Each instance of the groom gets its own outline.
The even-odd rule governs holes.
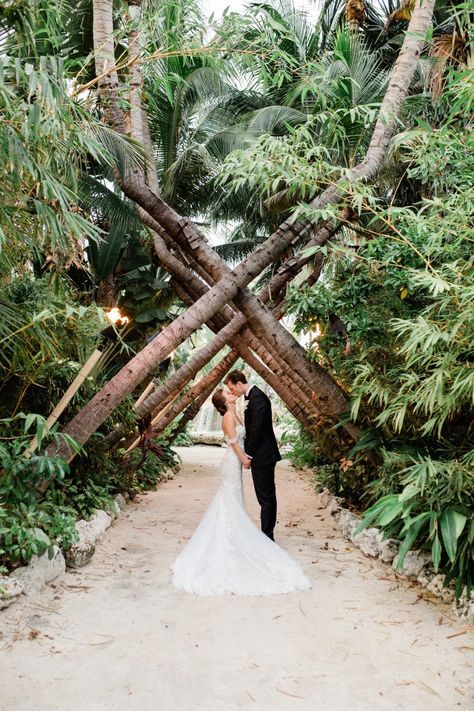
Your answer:
[[[276,521],[277,509],[275,486],[275,464],[281,459],[272,425],[272,416],[270,400],[265,393],[256,386],[248,383],[244,374],[240,371],[234,370],[229,373],[224,382],[232,395],[239,396],[244,395],[247,402],[245,412],[245,453],[249,459],[256,495],[261,508],[261,529],[270,539],[274,540],[273,532]]]

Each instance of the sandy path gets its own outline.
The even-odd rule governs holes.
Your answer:
[[[443,710],[474,708],[472,669],[474,638],[471,634],[452,635],[466,628],[450,619],[449,607],[420,600],[418,588],[397,580],[388,567],[368,559],[342,539],[305,479],[285,464],[278,464],[279,522],[276,539],[300,561],[313,581],[312,591],[268,598],[197,598],[170,587],[168,566],[198,522],[217,486],[216,469],[223,453],[220,448],[196,447],[180,450],[186,466],[176,478],[133,503],[98,548],[92,562],[79,572],[71,572],[40,594],[12,606],[0,615],[0,707],[2,711],[90,711],[94,710],[167,711],[231,711],[235,709],[291,711],[326,709],[370,710],[375,709]],[[257,513],[252,487],[247,479],[247,499],[252,516]]]

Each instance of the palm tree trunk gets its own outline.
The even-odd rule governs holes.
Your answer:
[[[93,7],[93,31],[96,74],[98,78],[98,90],[101,97],[102,107],[108,124],[116,131],[124,133],[124,119],[119,100],[119,86],[118,77],[115,67],[115,54],[113,26],[113,0],[94,0]]]
[[[138,62],[133,63],[137,55],[136,47],[139,43],[138,38],[137,23],[135,22],[134,27],[131,32],[129,41],[130,49],[130,56],[132,71],[131,83],[132,129],[132,136],[143,141],[143,137],[141,113],[141,105],[139,92],[140,86],[140,74]],[[308,377],[311,376],[311,367],[306,363],[303,350],[298,350],[296,340],[292,345],[295,352],[293,356],[300,359],[299,367],[304,370],[306,368]],[[140,4],[140,0],[134,0],[129,5],[131,15],[133,6],[134,21],[139,16]],[[286,339],[287,345],[294,340],[283,328],[280,334],[280,339]],[[341,390],[340,394],[343,406],[337,406],[337,413],[346,409],[346,400]],[[226,267],[222,261],[219,268],[216,271],[219,277]],[[97,6],[104,6],[103,0],[94,0]],[[331,392],[337,392],[337,384],[331,383],[332,387]],[[105,6],[111,14],[111,7],[109,2],[105,2]],[[103,84],[102,87],[106,93],[108,90],[108,85]],[[133,184],[136,182],[131,178],[125,182]],[[216,256],[211,249],[206,256],[210,257],[212,253]],[[271,334],[267,332],[267,340],[271,340]],[[265,327],[260,323],[261,331],[264,332]],[[109,110],[109,105],[104,101],[104,106]],[[254,314],[258,314],[258,310],[254,307]],[[102,68],[98,62],[97,69],[100,70]],[[146,209],[142,203],[141,208]],[[187,247],[187,239],[185,243]],[[196,234],[191,236],[196,237]]]
[[[294,224],[289,221],[282,224],[273,235],[255,250],[254,254],[235,269],[225,274],[216,285],[139,353],[82,409],[64,430],[83,444],[108,416],[122,399],[136,387],[157,363],[215,313],[227,302],[235,298],[239,289],[246,286],[293,243],[298,242],[310,230],[308,222]],[[373,177],[381,164],[403,102],[413,76],[433,11],[434,0],[417,1],[400,54],[395,64],[366,158],[350,172],[352,180]],[[118,104],[118,81],[116,72],[110,70],[110,63],[113,53],[112,0],[94,0],[94,38],[97,72],[100,76],[99,91],[106,120],[112,127],[123,132],[123,115]],[[124,192],[155,219],[175,239],[189,223],[184,222],[136,176],[126,176],[122,185]],[[344,185],[337,184],[327,189],[311,204],[319,210],[328,204],[340,202],[344,196]],[[202,241],[197,230],[188,231],[190,249]],[[260,309],[243,302],[247,312],[256,317]],[[340,395],[329,387],[323,398]],[[62,445],[56,453],[63,454],[70,452],[67,445]],[[285,358],[291,358],[291,347],[288,353],[285,349]]]
[[[244,328],[238,335],[234,336],[230,342],[231,345],[251,368],[261,376],[275,391],[286,405],[291,414],[307,429],[311,431],[316,408],[305,383],[295,371],[289,370],[285,363],[278,358],[278,353],[272,352],[265,345],[258,341],[248,329]],[[240,321],[245,317],[235,316],[228,307],[208,322],[207,326],[217,333],[225,326],[226,322]],[[173,288],[185,304],[190,304],[197,297],[187,283],[186,289],[179,284],[173,284]],[[250,349],[254,350],[262,360],[260,361],[252,353]]]
[[[178,400],[163,418],[158,421],[153,428],[153,432],[157,435],[163,431],[183,410],[189,406],[206,391],[213,390],[233,366],[238,358],[238,354],[234,351],[230,351],[216,366]]]
[[[168,378],[165,382],[160,385],[146,398],[137,406],[136,410],[139,418],[143,418],[159,406],[161,402],[167,399],[170,395],[174,395],[184,388],[189,381],[193,379],[200,370],[232,340],[233,336],[237,334],[246,319],[236,319],[230,322],[222,328],[213,340],[201,348],[195,355]]]
[[[248,284],[281,254],[286,245],[284,236],[280,242],[276,239],[262,249],[258,248],[249,259],[245,260],[238,267],[223,278],[191,307],[166,328],[138,354],[132,358],[74,418],[64,429],[64,433],[68,434],[82,444],[93,434],[120,402],[140,384],[151,372],[153,368],[173,350],[227,303],[233,299],[237,293],[239,286]],[[51,445],[48,451],[57,455],[68,457],[71,449],[64,443],[58,447]],[[287,241],[290,242],[292,235],[287,235]]]
[[[434,0],[418,0],[407,31],[402,48],[395,64],[372,137],[366,157],[351,173],[352,181],[374,177],[381,164],[392,135],[403,101],[407,94],[433,13]],[[227,270],[217,255],[206,244],[204,239],[189,221],[183,220],[167,205],[152,195],[145,195],[133,185],[127,185],[123,190],[131,189],[131,196],[185,249],[189,249],[198,263],[210,273],[213,279],[218,280]],[[303,349],[284,329],[278,328],[269,316],[250,294],[240,290],[235,301],[247,317],[252,320],[252,327],[258,326],[260,335],[270,341],[274,341],[283,358],[291,365],[305,372],[308,368]],[[313,367],[313,383],[318,394],[320,407],[332,414],[338,415],[346,409],[347,403],[342,390],[333,382],[328,383],[326,373],[317,367]],[[320,209],[343,198],[343,186],[336,184],[323,192],[311,205],[315,208]],[[291,229],[298,235],[301,228],[297,224],[283,223],[278,230]],[[305,223],[304,232],[309,226]],[[271,242],[273,235],[267,242]]]
[[[347,25],[350,31],[354,36],[358,36],[361,26],[365,19],[365,4],[364,0],[345,0],[345,17]]]
[[[128,18],[130,25],[128,36],[129,94],[130,116],[130,133],[133,138],[143,145],[144,139],[143,121],[141,103],[141,94],[142,82],[140,62],[140,41],[139,26],[141,14],[141,0],[128,0]]]
[[[207,288],[183,263],[170,253],[160,236],[155,234],[155,251],[159,257],[162,264],[177,280],[178,293],[186,304],[190,304],[189,299],[182,295],[183,285],[195,301],[207,293]],[[307,366],[305,355],[304,362],[298,369],[286,361],[286,365],[280,368],[282,378],[286,372],[288,378],[299,380],[301,390],[307,393],[312,402],[311,413],[317,408],[318,404],[313,374]],[[247,329],[246,334],[246,343],[256,351],[265,363],[265,352],[269,349],[278,360],[282,360],[279,349],[273,342],[272,338],[266,338],[266,344],[261,342],[261,338],[255,338]],[[279,289],[295,275],[294,265],[290,268],[285,268],[282,273],[276,275],[275,283]],[[334,380],[327,375],[323,369],[316,365],[315,369],[324,374],[324,378],[335,391],[341,393],[344,405],[341,411],[345,411],[347,402],[345,395]],[[256,305],[266,302],[273,291],[271,287],[263,289],[258,298],[252,296],[252,302]],[[239,325],[245,324],[245,318],[237,317],[227,305],[224,310],[224,324],[233,318],[239,318]],[[326,239],[326,235],[335,229],[324,226],[321,231],[321,239]],[[305,258],[296,262],[297,267],[302,267],[309,260]],[[199,271],[211,281],[206,270]],[[290,344],[300,346],[291,336]],[[352,436],[356,436],[356,430],[349,425],[347,426],[351,428]],[[213,327],[215,331],[221,329]],[[283,333],[287,333],[284,328]],[[305,350],[301,349],[302,354]]]

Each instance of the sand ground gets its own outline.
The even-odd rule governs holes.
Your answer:
[[[90,564],[79,571],[71,571],[35,596],[23,599],[0,614],[0,711],[235,711],[284,711],[401,709],[418,710],[474,709],[473,659],[474,637],[463,624],[453,618],[448,606],[421,598],[420,587],[397,579],[389,567],[365,557],[343,539],[309,485],[308,476],[280,462],[278,469],[279,522],[276,531],[277,541],[299,560],[314,584],[310,591],[266,598],[239,597],[199,598],[171,588],[169,566],[196,526],[216,489],[222,449],[202,446],[179,450],[185,465],[179,476],[133,502],[109,531]],[[246,497],[250,513],[257,521],[257,508],[250,478],[246,478]]]

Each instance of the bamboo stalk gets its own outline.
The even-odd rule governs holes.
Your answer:
[[[153,390],[155,388],[155,384],[153,380],[152,380],[143,391],[139,397],[134,404],[134,409],[136,410],[139,406]]]
[[[56,405],[46,421],[46,425],[48,432],[57,420],[90,373],[94,367],[98,362],[103,354],[102,350],[96,349],[83,366],[60,400]],[[24,452],[24,456],[28,458],[34,453],[38,446],[38,438],[35,436],[28,447]]]

